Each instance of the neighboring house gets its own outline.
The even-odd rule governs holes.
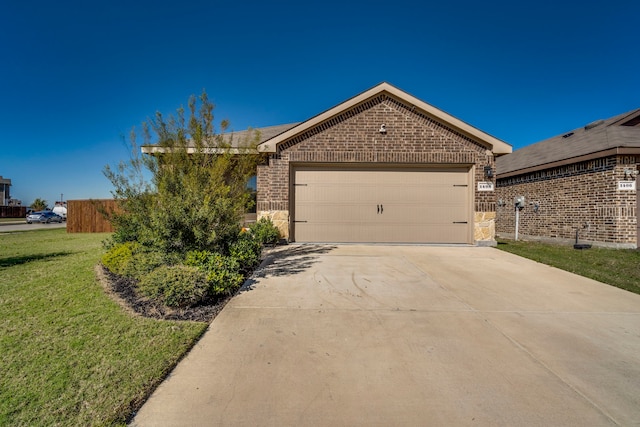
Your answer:
[[[3,178],[0,174],[0,206],[9,206],[11,198],[10,195],[11,179]]]
[[[567,241],[575,239],[577,230],[581,241],[606,246],[625,248],[638,248],[640,231],[638,216],[640,200],[638,196],[638,168],[640,164],[640,108],[606,120],[600,120],[562,135],[557,136],[517,150],[512,154],[497,159],[497,182],[498,214],[496,225],[498,234],[512,238],[516,229],[514,197],[524,196],[524,206],[519,212],[518,230],[521,237],[532,239]]]
[[[496,196],[494,190],[494,157],[512,152],[510,145],[386,83],[382,83],[304,122],[285,129],[278,134],[263,139],[257,150],[268,155],[268,162],[258,167],[257,180],[257,217],[270,217],[289,240],[299,242],[346,242],[443,243],[495,245]]]

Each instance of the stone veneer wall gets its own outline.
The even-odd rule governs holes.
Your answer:
[[[496,230],[499,235],[512,236],[515,230],[514,196],[525,196],[525,208],[520,211],[519,234],[524,238],[531,238],[542,240],[570,241],[575,238],[576,229],[579,229],[580,240],[605,246],[622,247],[637,247],[637,191],[617,191],[617,182],[625,179],[624,169],[635,169],[640,162],[640,156],[611,156],[506,178],[498,177],[496,191],[498,200]]]
[[[258,167],[257,182],[257,206],[258,218],[266,216],[272,218],[285,237],[289,236],[289,213],[290,177],[292,165],[310,163],[345,164],[369,164],[437,166],[456,165],[475,166],[474,186],[478,181],[490,181],[484,175],[484,166],[489,165],[495,170],[494,156],[491,152],[471,139],[416,111],[413,107],[385,94],[381,94],[279,145],[277,152],[270,155],[268,163]],[[495,192],[479,192],[474,188],[475,215],[474,234],[475,240],[490,244],[495,243],[494,221],[496,205]],[[382,135],[377,131],[384,122],[388,133]]]

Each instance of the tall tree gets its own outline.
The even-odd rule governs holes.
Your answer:
[[[154,154],[142,154],[138,142],[138,133],[133,129],[130,138],[131,156],[128,161],[120,163],[116,169],[106,166],[104,172],[115,188],[112,193],[121,209],[110,217],[115,229],[114,238],[116,242],[137,241],[146,246],[166,252],[184,252],[195,249],[225,252],[229,243],[237,236],[239,225],[250,198],[246,188],[248,180],[255,173],[259,156],[255,149],[260,135],[254,131],[245,132],[246,137],[232,144],[229,134],[224,134],[228,127],[228,121],[220,122],[220,134],[215,131],[213,110],[214,106],[204,92],[198,97],[192,96],[188,102],[188,118],[181,107],[175,116],[165,118],[159,113],[142,125],[143,147]]]

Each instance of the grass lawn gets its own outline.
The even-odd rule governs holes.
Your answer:
[[[558,245],[534,242],[499,240],[497,248],[527,258],[574,273],[636,293],[640,295],[640,250],[628,249],[618,249],[594,248],[586,250],[575,250],[572,245]]]
[[[50,426],[57,425],[110,425],[123,423],[134,407],[139,404],[202,334],[208,325],[204,323],[160,321],[129,316],[108,297],[96,280],[94,268],[103,251],[101,242],[107,234],[67,234],[64,228],[0,234],[0,425]]]
[[[10,223],[21,222],[25,222],[25,218],[24,218],[20,217],[22,218],[0,218],[0,223]]]

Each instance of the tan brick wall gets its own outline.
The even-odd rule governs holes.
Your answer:
[[[495,169],[493,155],[484,147],[467,137],[414,110],[411,106],[385,95],[380,95],[279,145],[278,151],[270,156],[268,164],[258,167],[257,184],[258,188],[257,203],[257,212],[289,212],[290,175],[293,164],[316,163],[346,164],[433,165],[458,165],[475,166],[475,182],[484,181],[484,166],[489,165]],[[475,187],[475,212],[495,213],[495,192],[476,192]],[[488,241],[494,241],[493,226],[489,226],[483,215],[480,220],[483,231],[474,235]],[[387,133],[381,135],[378,131],[382,123],[386,124]],[[478,229],[477,223],[474,232]]]
[[[640,156],[612,156],[603,158],[549,169],[508,178],[498,178],[496,190],[497,200],[505,202],[503,207],[500,202],[497,208],[496,230],[498,234],[513,235],[515,228],[515,214],[513,201],[515,196],[525,196],[526,207],[520,211],[519,235],[562,240],[567,239],[575,239],[575,231],[579,228],[580,240],[613,244],[622,247],[635,247],[637,234],[636,191],[617,191],[617,181],[625,179],[624,172],[625,168],[635,169],[640,162]]]

